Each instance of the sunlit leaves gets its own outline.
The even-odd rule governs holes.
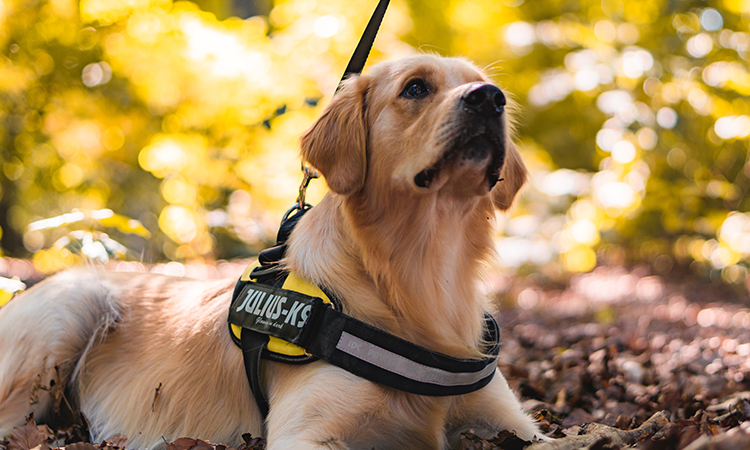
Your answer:
[[[673,265],[660,263],[677,255],[679,263],[699,262],[701,274],[718,269],[726,280],[742,281],[747,263],[744,256],[715,235],[728,212],[748,207],[747,143],[750,109],[746,101],[748,45],[746,29],[750,10],[745,3],[731,2],[709,8],[698,4],[605,1],[580,3],[577,9],[564,11],[547,2],[548,12],[526,1],[515,10],[514,20],[504,27],[505,48],[496,48],[510,74],[499,79],[526,96],[525,127],[528,135],[552,154],[553,162],[541,188],[551,197],[557,208],[541,212],[535,196],[520,214],[524,215],[531,209],[544,214],[552,224],[559,220],[559,208],[568,208],[564,224],[559,227],[555,248],[567,270],[586,270],[596,263],[607,260],[612,248],[623,245],[632,259],[643,258],[666,271]],[[572,214],[573,206],[582,200],[593,206],[606,218],[586,222]],[[704,244],[671,246],[665,244],[687,234],[687,240]],[[637,249],[657,240],[661,243],[645,253]],[[580,169],[574,172],[555,171],[556,166]],[[524,239],[537,240],[541,236],[533,234]],[[701,251],[682,251],[687,246]]]
[[[731,252],[726,254],[722,259],[720,254],[718,258],[721,263],[721,268],[729,266],[738,262],[740,258],[750,258],[750,215],[736,212],[732,212],[722,223],[718,233],[719,240]]]
[[[176,242],[185,244],[194,240],[198,234],[206,225],[197,217],[193,211],[183,206],[176,205],[172,205],[165,208],[162,212],[159,218],[159,226],[166,234]]]
[[[143,169],[153,173],[157,177],[162,178],[174,173],[178,173],[184,168],[193,173],[197,172],[200,162],[200,158],[206,150],[206,139],[199,135],[156,135],[149,146],[143,148],[139,154],[139,163]]]
[[[212,257],[256,250],[275,233],[279,215],[295,197],[299,181],[298,138],[327,103],[375,2],[370,0],[277,0],[266,16],[220,20],[192,3],[163,0],[60,0],[29,6],[18,0],[3,0],[0,12],[0,100],[2,171],[3,245],[15,252],[49,247],[51,229],[26,231],[27,224],[75,210],[113,210],[124,215],[98,221],[97,226],[128,236],[145,235],[124,216],[136,218],[152,231],[154,258]],[[473,59],[519,100],[521,147],[534,179],[509,219],[501,222],[509,237],[500,244],[505,263],[516,266],[531,264],[550,270],[586,271],[610,257],[646,258],[650,262],[695,262],[738,280],[748,261],[729,219],[749,208],[747,152],[750,131],[748,2],[731,0],[712,5],[645,0],[567,1],[412,0],[392,2],[373,50],[372,61],[414,53],[415,48]],[[49,249],[37,259],[45,268],[64,266],[83,253],[67,244]],[[85,250],[92,255],[101,254],[102,239],[93,234]],[[312,183],[310,197],[314,203],[324,192],[323,183]]]
[[[162,9],[166,9],[173,3],[169,0],[82,0],[80,3],[80,11],[81,17],[84,22],[95,22],[102,25],[108,25],[123,19],[136,12],[147,11],[153,8]]]
[[[0,307],[7,303],[11,299],[18,293],[23,291],[27,286],[17,278],[10,278],[0,277]]]
[[[112,259],[124,259],[129,251],[124,245],[98,229],[108,229],[123,235],[134,235],[144,239],[150,238],[151,234],[139,221],[117,214],[109,209],[91,211],[75,211],[58,216],[36,221],[30,224],[24,238],[24,245],[34,252],[33,262],[36,269],[44,273],[50,273],[86,262],[96,261],[105,263]],[[48,248],[44,248],[50,236],[61,236]]]
[[[35,232],[77,224],[84,226],[101,226],[114,228],[123,233],[130,234],[135,234],[145,238],[151,237],[149,231],[138,221],[114,213],[110,210],[109,209],[94,211],[76,211],[58,216],[33,222],[28,227],[29,232]]]
[[[112,213],[110,215],[108,210],[107,213],[101,215],[98,221],[101,226],[115,229],[122,233],[138,235],[144,238],[149,238],[151,234],[139,221],[120,215]]]

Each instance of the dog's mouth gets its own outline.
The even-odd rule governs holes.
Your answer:
[[[463,166],[470,166],[477,168],[487,165],[483,174],[486,181],[488,191],[492,189],[499,180],[500,172],[504,162],[505,152],[505,139],[502,128],[498,123],[489,123],[462,128],[436,162],[418,173],[414,178],[415,185],[421,188],[432,189],[438,184],[442,185],[446,180],[441,175],[450,167]]]

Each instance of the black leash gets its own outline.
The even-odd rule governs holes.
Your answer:
[[[380,0],[369,21],[336,89],[337,93],[342,86],[344,81],[352,75],[359,75],[362,71],[365,65],[380,26],[389,4],[389,0]],[[304,161],[302,161],[302,169],[304,176],[301,186],[296,208],[293,207],[287,214],[293,210],[303,210],[308,208],[304,201],[305,197],[305,191],[310,180],[320,177],[317,171],[311,167],[305,165]]]
[[[357,75],[361,73],[367,60],[381,23],[389,4],[389,0],[380,0],[354,52],[338,86],[336,92],[340,89],[344,80],[353,75]]]

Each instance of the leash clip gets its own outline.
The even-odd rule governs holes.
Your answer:
[[[300,210],[305,208],[306,202],[305,204],[306,191],[311,180],[314,179],[319,178],[319,173],[314,169],[310,166],[307,166],[302,163],[301,169],[303,173],[303,179],[299,188],[299,194],[297,200],[297,206]]]
[[[313,207],[305,201],[307,189],[311,180],[320,177],[320,173],[310,166],[307,166],[302,163],[301,169],[303,173],[303,179],[300,185],[298,196],[293,206],[287,210],[282,219],[282,223],[287,220],[293,212],[300,210],[301,211]]]

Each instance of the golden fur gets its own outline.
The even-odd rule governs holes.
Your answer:
[[[542,437],[533,421],[524,413],[499,370],[490,385],[474,393],[457,397],[423,397],[385,388],[322,362],[299,366],[265,362],[262,370],[271,405],[267,423],[262,423],[244,374],[241,351],[232,343],[225,324],[234,280],[207,282],[145,274],[103,273],[77,270],[52,277],[0,309],[0,435],[6,435],[32,411],[39,420],[49,416],[63,384],[69,383],[97,441],[121,433],[129,437],[129,448],[154,448],[183,435],[236,445],[242,432],[268,436],[268,450],[301,449],[438,449],[457,447],[459,434],[469,428],[491,436],[503,429],[515,430],[522,438]],[[324,174],[331,192],[302,219],[292,234],[285,264],[302,276],[333,291],[342,300],[344,312],[422,346],[457,357],[478,357],[480,352],[485,302],[477,287],[483,265],[493,250],[491,231],[494,210],[509,208],[527,173],[508,135],[505,112],[478,118],[467,110],[465,99],[471,89],[490,83],[483,73],[463,60],[421,56],[375,66],[367,75],[350,78],[313,127],[302,137],[302,156]],[[423,82],[430,92],[417,99],[402,94],[414,79]],[[428,182],[417,182],[419,173],[432,168]],[[489,178],[502,177],[495,186]]]

